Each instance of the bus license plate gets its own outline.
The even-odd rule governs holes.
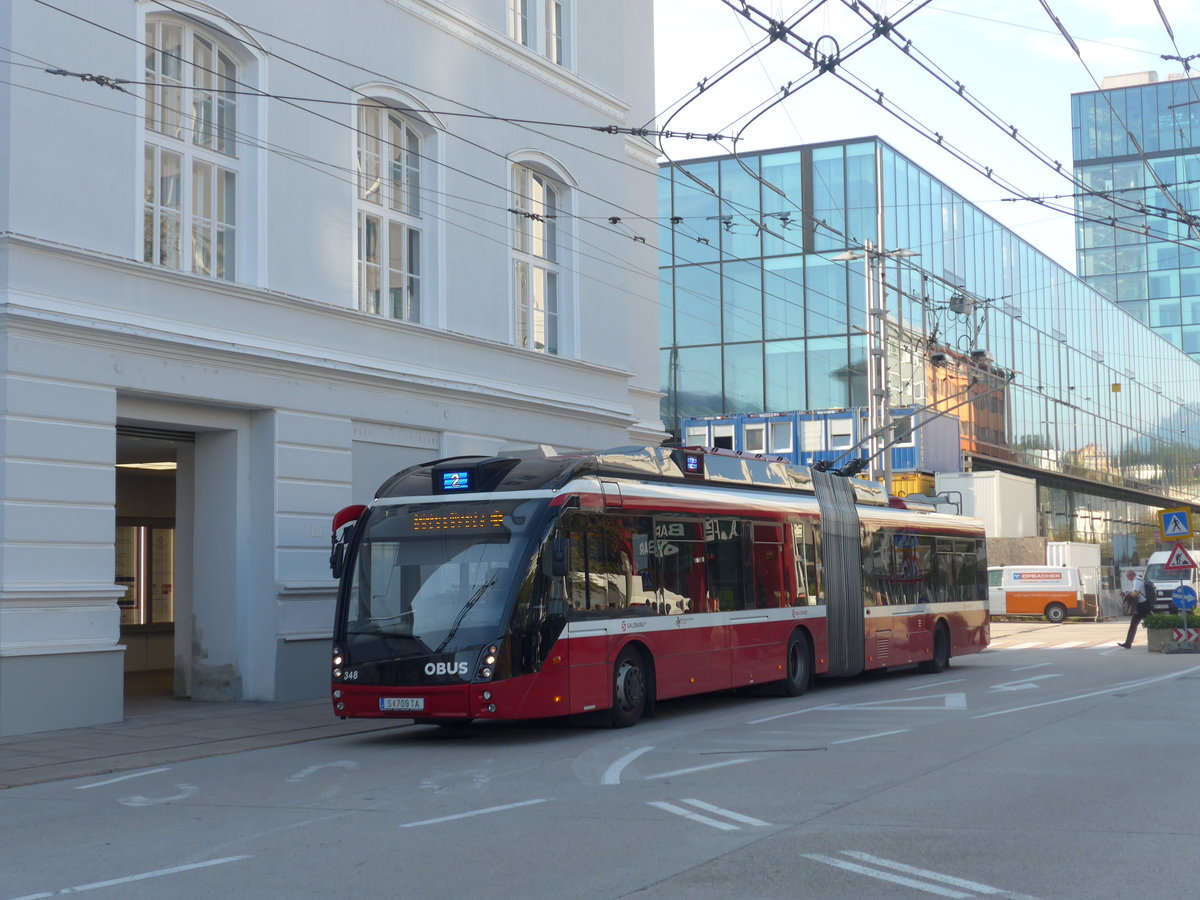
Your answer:
[[[380,711],[424,711],[425,705],[424,698],[380,698]]]

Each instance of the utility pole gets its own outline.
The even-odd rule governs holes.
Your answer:
[[[889,384],[888,312],[886,286],[886,260],[919,256],[918,252],[902,248],[886,251],[867,240],[862,251],[846,251],[833,257],[834,261],[864,260],[867,353],[866,366],[868,450],[868,478],[879,481],[881,471],[884,489],[890,497],[892,490],[891,450],[884,451],[880,460],[880,447],[889,447],[892,441]]]

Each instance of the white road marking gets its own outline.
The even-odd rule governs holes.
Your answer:
[[[749,762],[751,760],[743,758],[683,769],[654,775],[646,776],[646,780],[650,780],[659,779],[713,769],[728,766]]]
[[[1061,677],[1061,674],[1053,673],[1033,676],[1025,679],[994,685],[989,689],[992,691],[1014,691],[1030,689],[1035,689],[1041,687],[1037,682],[1041,680],[1050,679],[1056,677]]]
[[[749,721],[745,724],[752,725],[761,724],[767,722],[783,718],[831,708],[831,704],[826,704],[818,706],[811,707]]]
[[[602,784],[611,785],[619,784],[621,772],[627,765],[640,756],[654,749],[653,746],[647,746],[631,752],[612,763],[605,772],[601,781]]]
[[[1113,645],[1107,641],[1096,643],[1088,641],[1068,641],[1056,643],[1033,642],[1014,644],[994,643],[987,649],[994,650],[1014,650],[1040,648],[1053,650],[1078,648],[1083,649],[1107,649]]]
[[[1002,894],[1009,898],[1026,895],[1015,895],[1003,889],[951,876],[874,856],[861,851],[840,851],[844,855],[885,868],[891,869],[983,894]]]
[[[912,729],[902,729],[900,730],[890,731],[840,740],[831,742],[831,744],[843,744],[871,739],[879,737],[887,736],[909,732]]]
[[[721,830],[739,830],[738,826],[730,823],[718,821],[667,802],[659,801],[651,801],[647,804],[682,817]]]
[[[821,854],[804,854],[805,857],[825,864],[870,877],[942,896],[964,900],[972,895],[907,878]]]
[[[922,684],[905,690],[909,691],[923,691],[949,684],[965,681],[965,678],[953,678],[945,681],[929,684]]]
[[[184,784],[175,785],[181,792],[172,796],[157,798],[149,798],[139,795],[119,799],[118,802],[126,806],[137,807],[165,804],[187,799],[198,792],[198,788],[194,785]]]
[[[75,789],[88,789],[107,785],[149,775],[169,771],[170,767],[160,767],[115,777],[104,781],[75,786]]]
[[[1111,687],[1083,694],[1051,700],[1020,707],[995,711],[990,713],[973,716],[974,719],[980,719],[1075,701],[1133,688],[1140,687],[1175,678],[1180,678],[1200,670],[1200,665],[1178,672],[1143,680],[1125,683]]]
[[[290,776],[286,780],[290,783],[298,782],[321,769],[333,767],[345,769],[354,769],[358,767],[358,763],[348,760],[340,760],[327,763],[313,765],[301,770]]]
[[[896,710],[901,711],[922,710],[967,709],[965,693],[959,693],[936,694],[925,697],[902,698],[891,700],[870,701],[856,704],[829,704],[824,709],[835,711]],[[919,705],[924,701],[934,701],[926,705]]]
[[[417,827],[478,816],[517,808],[535,805],[548,802],[547,798],[520,802],[471,811],[437,818],[402,824],[398,827],[406,828]]]
[[[107,887],[208,867],[224,864],[250,858],[250,854],[229,857],[157,870],[105,881],[97,882],[46,892],[21,896],[12,900],[35,900]]]
[[[769,823],[741,814],[695,799],[683,799],[682,802],[707,811],[716,814],[724,816],[735,821],[754,826],[765,827],[769,827]]]
[[[1052,663],[1040,663],[1013,668],[1012,671],[1016,672],[1030,670],[1039,668],[1048,667]]]
[[[647,804],[690,820],[721,830],[739,830],[739,826],[703,815],[665,801],[651,801]],[[759,827],[770,827],[770,823],[738,813],[695,799],[683,799],[681,802],[742,824]]]

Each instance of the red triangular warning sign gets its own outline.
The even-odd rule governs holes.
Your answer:
[[[1181,542],[1176,542],[1167,561],[1164,565],[1164,569],[1171,570],[1181,570],[1197,568],[1197,565]]]

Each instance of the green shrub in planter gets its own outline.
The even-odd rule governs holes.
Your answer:
[[[1146,616],[1142,621],[1143,625],[1149,630],[1169,630],[1184,627],[1182,617],[1179,613],[1157,613]],[[1187,628],[1200,628],[1200,614],[1193,612],[1187,612]]]

